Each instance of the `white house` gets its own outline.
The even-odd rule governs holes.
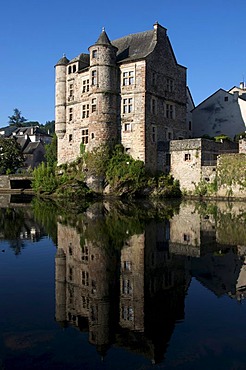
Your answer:
[[[192,112],[193,137],[201,137],[204,135],[208,135],[212,137],[224,134],[233,139],[235,135],[246,131],[246,88],[244,83],[240,83],[240,87],[234,87],[228,91],[220,89],[199,104]]]

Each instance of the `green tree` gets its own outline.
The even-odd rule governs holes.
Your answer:
[[[51,143],[46,145],[45,148],[45,157],[48,165],[51,167],[56,164],[57,160],[57,137],[54,133]]]
[[[9,122],[10,126],[14,126],[19,127],[23,126],[23,125],[27,120],[26,118],[21,115],[21,111],[16,108],[14,110],[14,114],[12,116],[8,116],[9,120]]]
[[[14,138],[0,138],[0,174],[13,173],[23,165],[24,161],[23,154],[22,156],[21,148],[17,142]]]

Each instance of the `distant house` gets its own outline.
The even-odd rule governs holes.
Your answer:
[[[23,153],[25,161],[25,166],[28,167],[34,168],[38,166],[41,162],[45,162],[45,147],[43,143],[41,142],[29,142],[28,144],[23,151]]]
[[[30,141],[33,142],[43,142],[44,144],[48,144],[51,142],[52,138],[52,136],[48,134],[38,126],[29,126],[25,127],[21,127],[15,128],[16,129],[12,132],[12,136],[19,137],[29,137]]]
[[[0,135],[6,138],[10,137],[14,137],[20,146],[25,160],[24,166],[27,168],[29,167],[34,168],[40,164],[40,163],[45,161],[45,145],[50,143],[52,139],[52,136],[48,134],[38,126],[30,126],[22,127],[10,126],[0,128]]]
[[[228,135],[232,140],[235,135],[244,132],[246,129],[246,86],[242,82],[239,87],[234,87],[228,91],[220,89],[203,101],[192,111],[193,137],[201,137],[205,135],[208,135],[212,137],[223,134]]]
[[[5,127],[1,127],[0,130],[0,136],[6,137],[10,137],[12,133],[12,132],[16,130],[16,127],[14,126],[7,126]]]

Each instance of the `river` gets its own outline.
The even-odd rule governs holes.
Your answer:
[[[2,196],[0,214],[0,370],[43,369],[182,369],[234,369],[246,369],[246,216],[246,202],[200,202],[196,201],[136,202],[109,201],[60,206],[49,201]]]

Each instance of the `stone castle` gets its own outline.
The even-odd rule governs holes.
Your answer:
[[[111,41],[104,29],[95,44],[89,47],[89,54],[81,54],[70,61],[64,56],[56,63],[56,132],[58,139],[58,164],[70,162],[76,159],[81,153],[81,143],[87,152],[103,144],[111,145],[120,142],[131,156],[144,162],[146,167],[152,171],[160,170],[165,171],[169,165],[170,157],[168,144],[170,140],[188,138],[191,134],[191,128],[186,121],[186,68],[177,63],[166,29],[155,22],[153,30],[133,34]]]

